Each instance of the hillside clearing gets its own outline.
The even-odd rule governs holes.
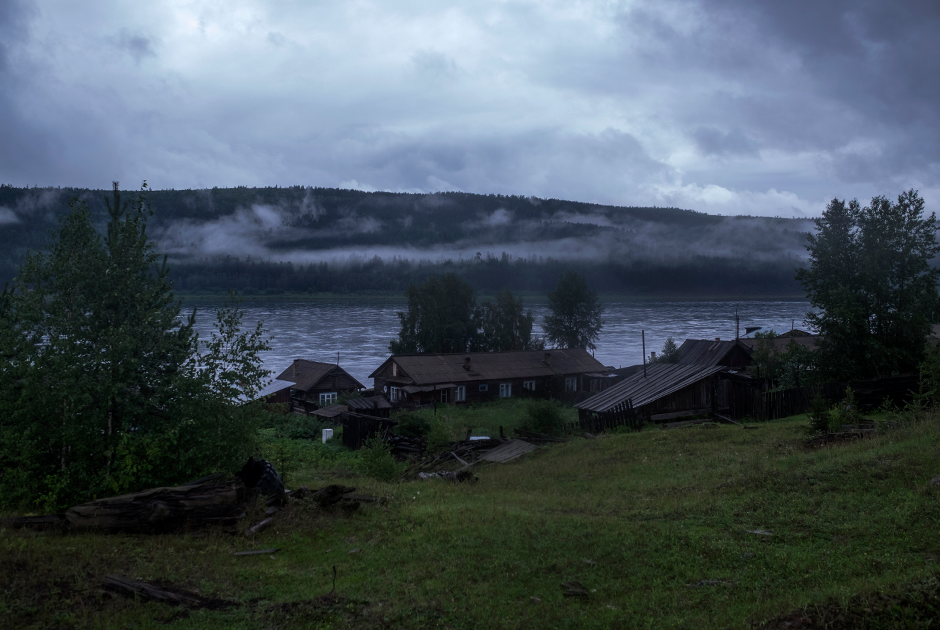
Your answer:
[[[5,530],[0,533],[0,613],[18,627],[150,627],[169,622],[176,628],[425,627],[471,628],[752,627],[788,615],[778,626],[800,620],[804,606],[816,616],[858,605],[875,611],[862,617],[883,628],[917,619],[922,603],[935,601],[934,566],[940,556],[939,489],[928,482],[939,473],[940,418],[931,416],[872,439],[817,450],[804,447],[803,417],[759,425],[754,431],[735,426],[702,425],[671,431],[649,430],[545,447],[510,463],[479,468],[475,485],[431,481],[389,485],[343,473],[342,483],[390,499],[385,506],[365,507],[351,514],[327,513],[300,505],[278,514],[274,525],[252,541],[220,532],[188,535],[57,535]],[[231,609],[181,611],[166,605],[113,598],[100,591],[101,577],[110,574],[156,582],[239,604]],[[878,592],[903,595],[911,584],[920,584],[918,605],[872,604]],[[293,485],[323,486],[334,481],[335,472],[296,471]],[[583,584],[589,596],[564,598],[562,583]],[[278,554],[232,557],[232,551],[280,547]]]

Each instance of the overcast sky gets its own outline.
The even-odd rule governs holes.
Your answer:
[[[135,189],[144,178],[155,188],[302,185],[414,192],[447,190],[526,195],[625,205],[677,206],[711,213],[793,216],[817,215],[832,196],[867,198],[917,187],[935,211],[940,193],[940,2],[924,1],[754,0],[564,2],[430,2],[150,1],[146,3],[0,0],[0,183],[107,188],[114,178]]]

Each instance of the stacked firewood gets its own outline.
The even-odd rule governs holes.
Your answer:
[[[422,437],[413,437],[397,435],[388,433],[385,437],[385,442],[390,445],[392,454],[397,457],[404,458],[423,455],[427,448],[427,440]]]

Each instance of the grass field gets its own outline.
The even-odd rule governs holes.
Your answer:
[[[940,415],[927,415],[875,438],[814,449],[806,448],[803,417],[746,427],[708,425],[574,440],[538,450],[511,463],[480,468],[476,485],[439,482],[383,483],[355,476],[348,467],[297,469],[292,486],[342,483],[389,499],[386,505],[365,507],[349,515],[299,505],[277,515],[276,524],[253,541],[220,532],[191,535],[65,535],[0,531],[0,624],[6,627],[225,628],[673,628],[828,627],[934,627],[938,613],[936,563],[940,556],[940,489],[928,483],[940,472]],[[113,598],[99,591],[100,577],[111,573],[174,585],[235,603],[227,609],[183,612],[166,605]],[[577,580],[590,592],[587,599],[564,598],[561,584]],[[278,546],[278,554],[232,558],[231,551]]]

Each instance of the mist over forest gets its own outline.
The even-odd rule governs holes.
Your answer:
[[[147,194],[153,209],[148,231],[161,252],[168,254],[176,290],[187,292],[241,291],[245,293],[399,291],[433,273],[455,271],[480,291],[490,292],[505,288],[543,293],[552,289],[562,270],[577,269],[601,292],[641,296],[795,296],[803,294],[792,273],[805,259],[806,235],[813,223],[805,219],[715,216],[677,208],[623,207],[529,197],[462,193],[410,194],[292,186],[288,187],[153,191]],[[0,282],[11,279],[28,251],[48,247],[51,232],[74,198],[86,202],[102,228],[106,217],[104,199],[111,191],[68,188],[20,188],[0,186]],[[138,192],[123,191],[123,200],[133,202]]]

